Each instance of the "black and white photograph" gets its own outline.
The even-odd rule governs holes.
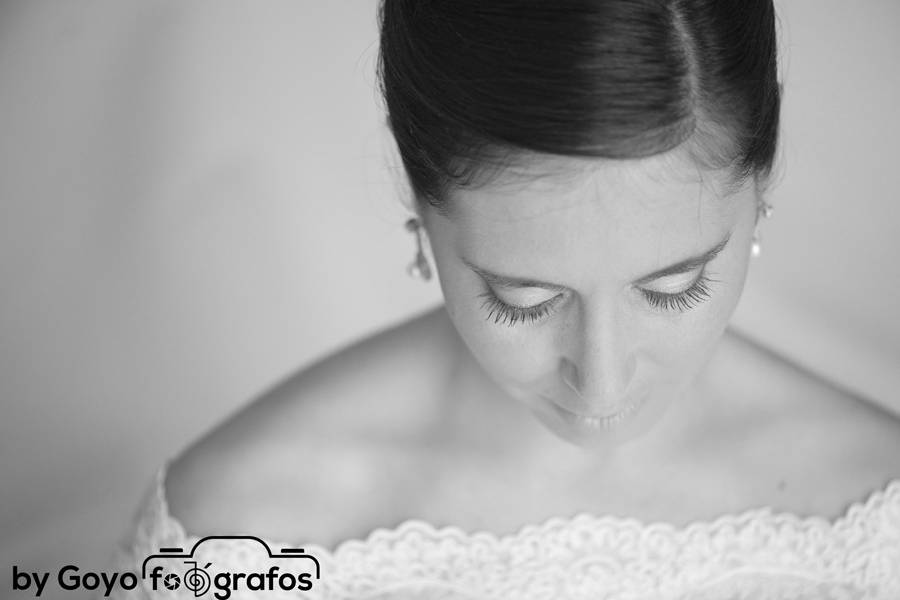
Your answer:
[[[900,600],[900,3],[892,0],[5,0],[0,6],[0,592],[9,600]]]

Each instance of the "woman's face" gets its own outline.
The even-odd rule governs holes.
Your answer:
[[[508,171],[485,186],[453,192],[450,217],[428,209],[423,216],[449,315],[467,346],[489,376],[511,396],[526,405],[543,424],[565,440],[584,447],[635,438],[662,418],[666,406],[682,395],[709,358],[738,301],[745,280],[758,200],[753,180],[731,196],[725,192],[725,172],[702,174],[678,151],[634,161],[569,160],[549,175],[516,175]]]

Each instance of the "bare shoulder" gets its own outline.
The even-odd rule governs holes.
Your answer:
[[[753,414],[758,427],[744,427],[748,434],[760,433],[760,443],[747,445],[753,448],[750,461],[775,478],[786,499],[786,507],[812,514],[835,516],[841,515],[850,503],[861,500],[900,477],[900,417],[889,409],[840,387],[820,376],[744,338],[736,342],[736,356],[748,367],[742,371],[754,375],[741,380],[747,389],[748,403],[759,402],[747,415]]]
[[[309,542],[330,545],[344,538],[369,533],[368,519],[387,522],[400,505],[372,492],[402,487],[390,481],[411,474],[404,466],[401,458],[416,455],[403,449],[416,445],[433,420],[439,394],[453,373],[456,342],[443,306],[376,334],[331,355],[294,375],[234,415],[190,447],[172,463],[167,474],[166,493],[172,515],[193,535],[253,534],[279,541]],[[368,515],[359,514],[360,504],[366,504]]]

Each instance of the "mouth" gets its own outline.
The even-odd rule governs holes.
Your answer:
[[[640,396],[633,396],[618,410],[614,412],[600,415],[583,415],[564,408],[554,401],[546,397],[541,396],[557,416],[561,420],[570,428],[587,433],[613,430],[622,425],[640,409],[646,401],[647,394]]]

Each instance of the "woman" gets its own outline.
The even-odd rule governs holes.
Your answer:
[[[271,547],[301,546],[322,565],[309,597],[598,598],[897,598],[900,594],[900,430],[898,420],[742,338],[727,327],[759,240],[775,154],[781,96],[776,71],[775,16],[771,1],[452,2],[385,0],[381,13],[381,78],[390,122],[416,202],[416,216],[407,225],[418,245],[412,273],[429,278],[431,251],[446,305],[328,357],[253,403],[161,469],[122,564],[135,568],[160,547],[191,548],[205,536],[254,535]],[[234,548],[235,540],[205,540],[209,569],[262,572],[272,559]],[[171,593],[193,594],[173,581]],[[232,598],[249,592],[235,583]]]

